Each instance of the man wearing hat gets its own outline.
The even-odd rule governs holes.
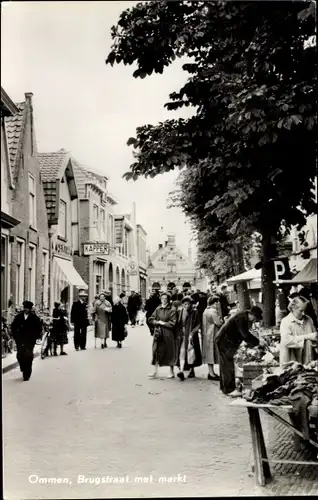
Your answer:
[[[17,359],[25,382],[30,379],[32,373],[33,353],[36,342],[37,339],[41,337],[42,325],[40,318],[32,311],[33,303],[29,301],[23,301],[23,311],[17,314],[14,319],[11,326],[12,334],[17,346]]]
[[[87,298],[88,296],[85,290],[80,290],[78,295],[79,299],[73,303],[71,311],[71,322],[74,326],[74,346],[76,350],[86,350],[87,328],[89,324],[87,302]]]
[[[252,334],[249,330],[254,322],[262,320],[262,310],[257,306],[253,306],[248,310],[239,312],[228,319],[218,332],[215,340],[219,355],[220,387],[224,394],[229,394],[236,390],[235,377],[234,356],[241,343],[244,341],[250,346],[263,345],[266,343],[263,339],[259,339]]]

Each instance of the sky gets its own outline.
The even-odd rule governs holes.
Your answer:
[[[192,230],[179,209],[167,209],[167,200],[178,174],[173,172],[150,179],[126,182],[122,176],[133,162],[132,149],[126,145],[128,138],[135,135],[136,127],[146,124],[155,124],[168,118],[190,116],[189,108],[180,112],[167,111],[163,106],[169,99],[169,93],[180,89],[188,75],[182,71],[182,61],[178,60],[161,75],[153,75],[142,80],[132,78],[134,67],[121,65],[106,66],[105,61],[111,46],[110,26],[117,24],[120,13],[137,2],[123,1],[107,2],[2,2],[1,49],[1,66],[2,86],[14,102],[23,102],[25,92],[32,92],[37,143],[39,152],[50,152],[64,148],[86,167],[109,176],[109,189],[119,203],[119,209],[125,212],[131,211],[132,202],[136,202],[137,222],[143,226],[148,234],[148,245],[153,252],[169,233],[175,233],[178,246],[187,254]],[[193,242],[191,251],[195,251]]]

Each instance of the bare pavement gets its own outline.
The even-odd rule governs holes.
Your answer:
[[[278,471],[273,482],[265,488],[257,487],[252,472],[252,451],[249,425],[245,409],[229,407],[227,398],[221,393],[217,383],[206,380],[206,366],[197,370],[197,378],[181,383],[178,379],[168,380],[168,369],[162,368],[158,380],[147,380],[152,340],[146,327],[129,328],[129,333],[122,349],[117,349],[111,339],[107,350],[94,349],[94,340],[90,332],[87,351],[74,351],[71,338],[67,348],[68,356],[35,360],[32,379],[24,383],[17,368],[3,375],[4,498],[8,500],[82,498],[102,498],[194,496],[241,496],[301,494],[308,495],[318,494],[318,467],[300,474],[284,470]],[[273,431],[271,422],[264,421],[265,438],[274,451],[278,441]],[[287,438],[285,448],[291,441]]]

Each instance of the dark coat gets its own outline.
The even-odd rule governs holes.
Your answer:
[[[124,340],[126,336],[125,331],[125,325],[127,325],[129,320],[127,312],[125,307],[122,303],[118,303],[113,306],[112,313],[112,341],[120,342]]]
[[[23,347],[29,350],[33,351],[35,344],[37,339],[41,337],[42,329],[42,323],[39,317],[35,313],[31,312],[26,321],[24,317],[24,311],[16,315],[11,325],[12,334],[18,348]]]
[[[66,318],[65,317],[67,316],[66,312],[61,309],[54,308],[52,318],[53,316],[52,338],[53,342],[55,342],[58,344],[66,344],[68,343],[67,334],[68,327]]]
[[[164,326],[154,325],[153,352],[152,365],[157,364],[160,366],[174,366],[176,359],[176,334],[177,314],[176,310],[171,304],[166,307],[159,306],[154,312],[152,316],[149,319],[149,323],[152,324],[156,321],[160,320],[164,322]]]
[[[147,319],[150,318],[156,309],[156,308],[160,306],[161,302],[160,296],[156,294],[153,295],[153,296],[148,299],[147,300],[145,305],[146,317]]]
[[[89,325],[88,312],[87,305],[84,301],[83,303],[79,300],[78,300],[73,303],[71,311],[71,323],[76,324],[82,327],[86,327]]]
[[[186,354],[185,370],[189,369],[192,367],[197,367],[202,365],[202,356],[200,344],[199,334],[199,330],[201,327],[201,319],[200,315],[196,309],[191,309],[187,318],[185,328],[185,334],[183,331],[182,317],[183,313],[183,308],[178,312],[177,321],[176,348],[177,351],[176,356],[176,365],[180,367],[180,351],[183,340],[184,340],[186,353],[190,347],[189,342],[189,336],[191,336],[195,355],[195,360],[193,364],[188,364],[188,358]]]
[[[215,341],[219,349],[225,348],[235,352],[244,340],[249,346],[255,346],[259,344],[259,340],[253,335],[249,331],[248,312],[242,311],[237,313],[227,320],[217,333]]]
[[[231,309],[231,308],[235,306],[235,304],[233,303],[229,303],[227,296],[223,295],[225,294],[220,293],[219,296],[221,311],[223,319],[228,316]]]
[[[142,302],[141,298],[139,294],[136,294],[132,296],[129,296],[128,301],[127,308],[129,312],[134,313],[138,311],[141,306]]]

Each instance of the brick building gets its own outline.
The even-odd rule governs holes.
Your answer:
[[[87,285],[76,270],[73,264],[74,255],[78,255],[80,247],[79,232],[79,201],[73,166],[74,161],[68,152],[63,149],[57,152],[39,154],[39,158],[45,199],[45,205],[44,210],[47,214],[49,230],[50,250],[49,257],[50,266],[49,301],[51,310],[55,301],[61,301],[69,314],[74,297],[79,289],[88,289]]]
[[[7,175],[5,183],[9,188],[5,202],[10,211],[10,216],[14,219],[6,252],[8,278],[6,286],[6,299],[9,291],[13,309],[17,306],[21,306],[23,300],[28,299],[34,302],[37,307],[42,309],[48,306],[48,279],[49,275],[48,258],[49,249],[48,226],[43,188],[42,184],[35,135],[32,100],[32,93],[26,93],[24,102],[17,104],[13,112],[3,118],[3,133],[2,147],[7,148],[6,163],[3,170]],[[6,224],[5,217],[1,217],[1,222]],[[7,96],[2,92],[5,101]]]

